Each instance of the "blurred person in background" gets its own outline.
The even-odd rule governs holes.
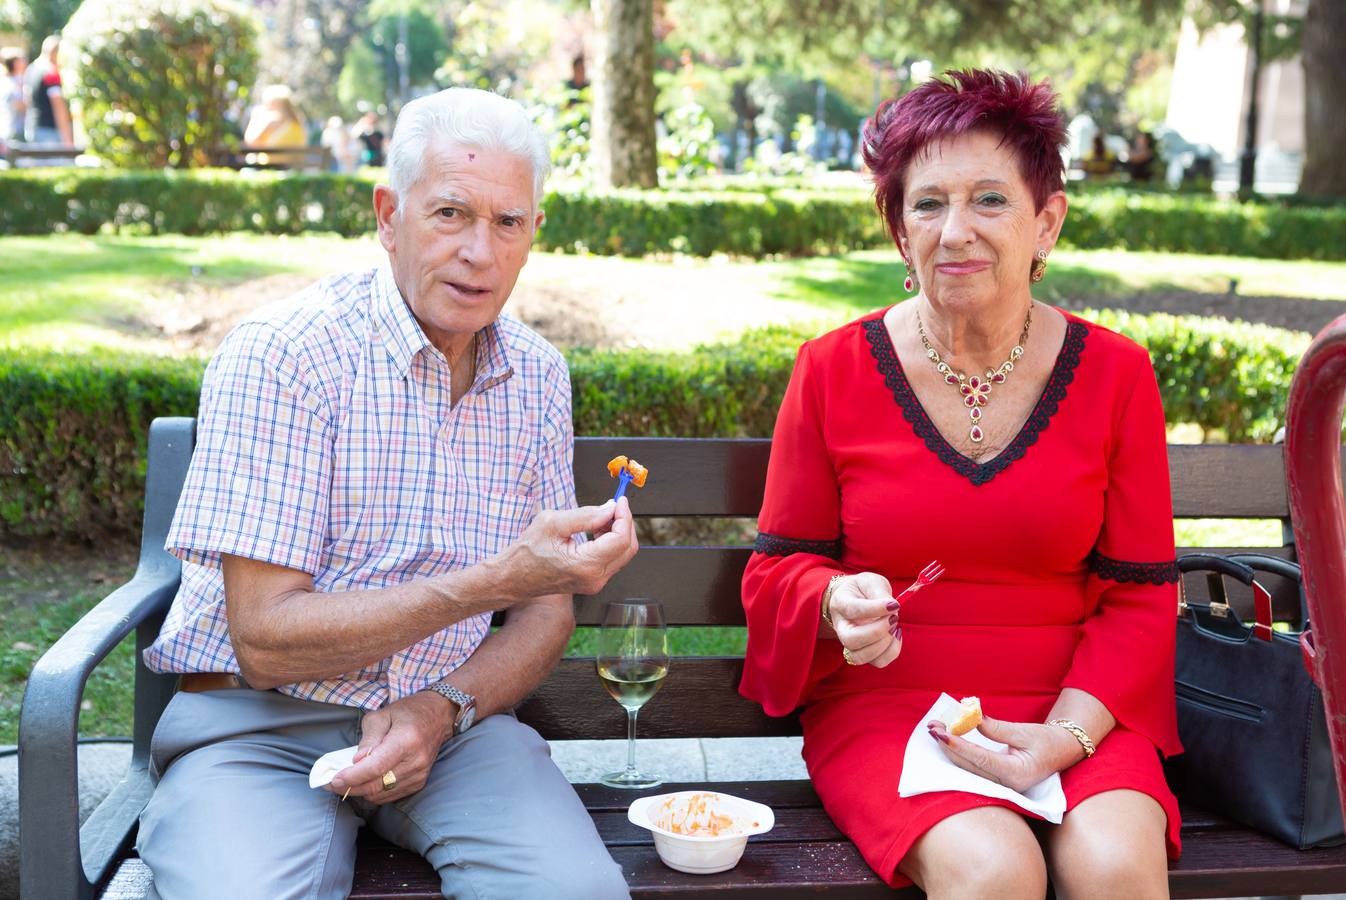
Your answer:
[[[23,50],[17,47],[6,47],[0,50],[0,63],[4,67],[0,77],[0,95],[3,99],[0,109],[0,142],[23,140],[23,127],[27,105],[24,88],[24,74],[27,67],[27,59]]]
[[[300,148],[306,146],[306,131],[304,123],[293,104],[290,89],[282,85],[271,85],[262,92],[262,103],[253,110],[245,130],[244,139],[247,146],[262,148]]]
[[[73,145],[73,131],[69,109],[63,94],[59,65],[60,39],[58,35],[52,35],[44,39],[40,56],[27,70],[25,76],[25,98],[27,105],[25,127],[25,139],[31,143]]]
[[[384,166],[384,147],[385,135],[380,123],[379,115],[374,109],[366,107],[354,128],[354,136],[361,143],[359,165],[379,167]]]
[[[1153,180],[1158,159],[1155,152],[1155,141],[1153,135],[1146,131],[1138,131],[1131,146],[1126,163],[1126,168],[1133,182],[1147,183]]]
[[[331,153],[330,171],[340,174],[348,174],[354,172],[357,164],[358,144],[341,117],[332,115],[328,120],[320,138],[320,145]]]
[[[1083,159],[1082,166],[1087,178],[1101,178],[1109,176],[1115,173],[1117,168],[1117,160],[1115,155],[1106,147],[1105,136],[1101,130],[1093,134],[1090,153]]]

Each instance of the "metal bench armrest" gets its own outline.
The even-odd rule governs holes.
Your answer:
[[[163,547],[191,455],[194,422],[189,419],[159,419],[151,426],[144,531],[139,565],[133,580],[112,593],[87,613],[41,657],[30,674],[21,712],[19,738],[20,876],[26,898],[86,898],[105,879],[127,841],[148,793],[148,752],[153,730],[174,689],[174,677],[149,672],[140,654],[153,640],[178,588],[181,566]],[[137,634],[133,755],[127,777],[90,817],[82,832],[79,825],[77,740],[80,705],[89,675],[133,629]]]

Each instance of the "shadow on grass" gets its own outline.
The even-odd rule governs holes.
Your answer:
[[[782,262],[773,293],[777,298],[808,303],[826,312],[843,311],[859,314],[903,300],[909,296],[902,286],[907,268],[894,253],[890,259],[875,255],[796,260]],[[1062,264],[1049,267],[1046,278],[1033,289],[1037,298],[1050,303],[1065,299],[1125,295],[1136,290],[1114,273],[1079,265]],[[1166,290],[1165,286],[1156,286],[1154,290]]]
[[[201,241],[167,242],[160,239],[150,244],[143,239],[111,236],[92,236],[75,241],[67,240],[10,238],[11,246],[0,263],[0,278],[9,290],[21,288],[30,282],[35,289],[100,275],[156,279],[204,278],[213,283],[228,283],[294,270],[300,267],[257,255],[254,247],[240,245],[237,255],[210,257],[203,266],[201,260],[203,245]]]
[[[10,238],[0,265],[0,333],[33,327],[89,325],[137,335],[155,335],[158,330],[141,321],[142,308],[138,300],[156,294],[184,292],[192,285],[231,286],[269,275],[303,269],[299,266],[258,254],[253,246],[238,244],[236,252],[211,246],[203,257],[203,242],[156,239],[152,244],[137,238],[97,236],[77,239]]]

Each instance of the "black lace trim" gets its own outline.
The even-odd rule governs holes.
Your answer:
[[[841,553],[841,539],[827,541],[803,540],[759,532],[754,545],[754,551],[769,556],[782,556],[798,553],[805,553],[823,556],[839,560]]]
[[[1177,583],[1181,577],[1176,561],[1146,563],[1117,560],[1102,554],[1095,549],[1089,557],[1088,564],[1091,570],[1100,577],[1118,582],[1158,585]]]
[[[1083,350],[1088,329],[1082,322],[1069,321],[1064,342],[1048,381],[1033,410],[1020,431],[1004,450],[985,464],[980,464],[959,453],[939,432],[920,403],[906,378],[881,317],[862,323],[870,346],[884,380],[916,434],[939,459],[978,486],[987,483],[1026,453],[1046,427],[1064,399]]]

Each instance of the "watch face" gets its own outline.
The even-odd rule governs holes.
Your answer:
[[[473,725],[476,715],[476,707],[474,703],[464,708],[463,708],[456,727],[456,731],[460,733],[467,730]]]

